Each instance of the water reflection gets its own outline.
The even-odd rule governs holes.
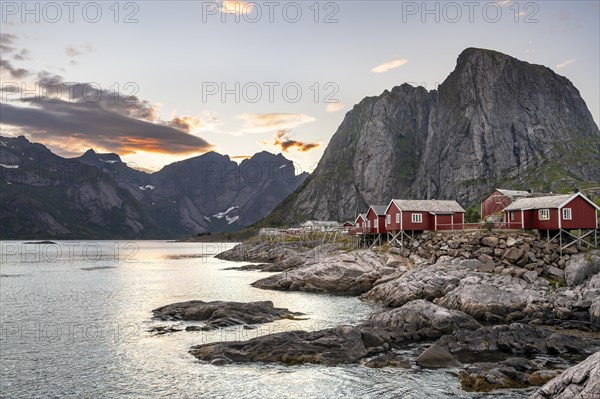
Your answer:
[[[460,391],[454,372],[413,369],[371,369],[357,365],[334,367],[319,366],[235,365],[216,367],[199,362],[188,353],[190,346],[220,340],[247,339],[263,334],[294,329],[318,329],[337,325],[358,323],[379,309],[355,298],[291,292],[266,291],[251,287],[250,283],[271,274],[255,271],[222,270],[239,264],[215,259],[213,255],[232,246],[228,244],[173,243],[160,241],[116,242],[64,241],[51,248],[46,245],[27,246],[20,242],[1,242],[0,289],[2,335],[0,381],[2,396],[11,398],[56,397],[98,397],[249,398],[417,398],[476,397]],[[292,321],[282,320],[249,330],[238,327],[214,331],[179,332],[157,336],[147,331],[154,326],[172,324],[185,328],[190,323],[168,323],[152,320],[151,310],[166,304],[193,299],[243,301],[272,300],[275,306],[305,313],[307,320]],[[479,396],[492,397],[527,397],[526,393],[521,391]],[[423,350],[414,345],[408,352]]]

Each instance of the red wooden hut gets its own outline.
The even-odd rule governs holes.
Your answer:
[[[580,192],[574,194],[556,195],[518,199],[504,209],[505,221],[508,225],[514,228],[546,230],[596,229],[598,225],[598,220],[596,211],[600,208]]]
[[[364,213],[360,213],[357,217],[355,221],[355,227],[361,228],[365,226],[366,226],[366,214]]]
[[[410,200],[392,199],[385,212],[386,216],[386,227],[388,231],[396,232],[405,231],[446,230],[462,230],[464,222],[464,210],[455,200]]]
[[[386,206],[371,206],[370,207],[366,214],[367,233],[372,234],[383,234],[387,233],[385,224],[386,210]]]
[[[502,213],[505,208],[519,198],[529,197],[533,196],[530,192],[526,191],[500,189],[496,189],[481,202],[481,219],[484,220],[494,215],[498,215],[502,217]]]

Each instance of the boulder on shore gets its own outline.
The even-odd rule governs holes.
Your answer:
[[[561,374],[547,383],[534,394],[530,399],[575,399],[600,398],[600,352],[596,352],[580,363],[566,370]]]
[[[398,307],[403,305],[410,301],[418,299],[424,299],[430,301],[443,296],[457,287],[461,279],[475,272],[464,269],[460,269],[452,265],[446,264],[436,264],[414,269],[407,272],[397,279],[378,285],[371,290],[361,296],[361,298],[369,302],[380,304],[391,307]]]
[[[373,316],[361,325],[362,328],[369,329],[385,337],[391,341],[412,341],[437,338],[452,333],[457,330],[472,330],[481,327],[473,318],[460,311],[446,309],[425,300],[416,300],[407,303],[401,307],[380,313]]]
[[[395,269],[386,266],[382,259],[370,251],[354,251],[346,253],[337,253],[333,255],[325,255],[317,261],[305,265],[291,271],[278,274],[257,281],[251,284],[255,287],[265,289],[330,293],[344,295],[358,295],[371,289],[376,281],[385,275],[394,273]]]
[[[584,254],[573,255],[569,261],[567,261],[564,271],[566,284],[571,287],[578,285],[594,275],[600,272],[600,251],[594,251]]]

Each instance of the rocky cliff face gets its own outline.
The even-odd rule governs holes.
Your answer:
[[[455,69],[437,90],[431,91],[405,84],[375,97],[365,98],[349,112],[332,138],[318,166],[307,182],[282,204],[288,211],[278,208],[269,221],[276,223],[289,223],[308,218],[342,220],[352,218],[370,204],[387,204],[392,197],[428,199],[456,199],[464,206],[476,204],[497,185],[515,188],[534,188],[541,191],[558,191],[600,181],[600,132],[578,91],[569,80],[540,65],[533,65],[494,51],[470,48],[460,54]]]

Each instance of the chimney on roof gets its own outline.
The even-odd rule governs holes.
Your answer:
[[[527,192],[531,194],[535,193],[534,192],[534,189],[532,188],[528,188]]]
[[[580,191],[580,189],[579,188],[575,188],[574,191],[574,193],[579,193]]]

